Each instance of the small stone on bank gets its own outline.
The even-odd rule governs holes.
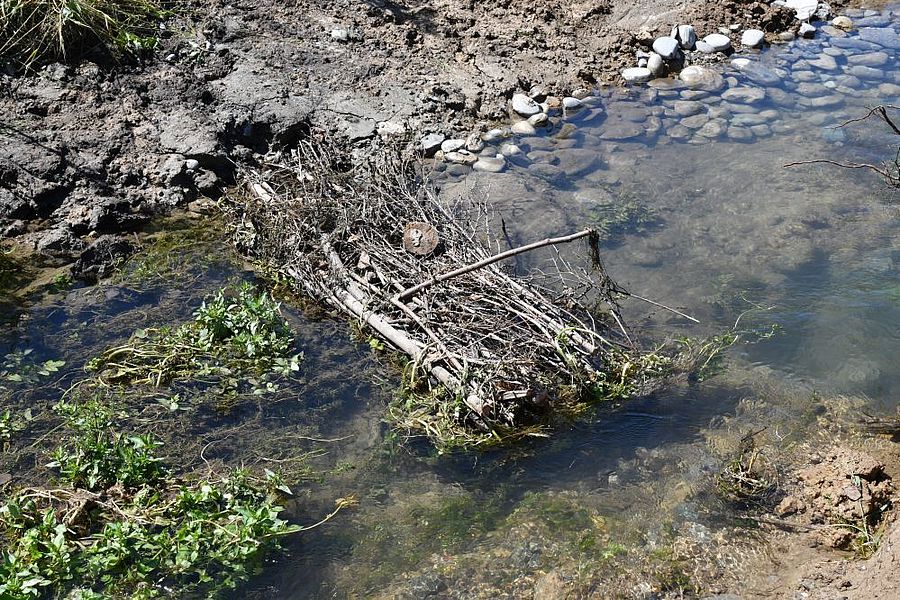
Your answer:
[[[678,41],[672,37],[660,37],[655,40],[652,46],[654,51],[665,60],[675,59],[680,53],[680,47]]]
[[[690,50],[694,49],[697,39],[696,33],[692,25],[680,25],[673,28],[671,33],[671,37],[676,39],[679,43],[681,48],[686,50]]]
[[[422,148],[426,156],[433,156],[441,146],[441,143],[445,140],[445,136],[440,133],[429,133],[422,137],[421,144]]]
[[[527,117],[534,115],[542,111],[537,102],[525,94],[518,93],[513,95],[511,102],[513,110],[520,115]]]
[[[802,23],[800,27],[798,32],[801,37],[809,39],[815,36],[816,29],[817,28],[808,23]]]
[[[627,83],[642,83],[650,81],[653,77],[653,74],[651,70],[645,67],[635,67],[622,70],[621,74]]]
[[[665,65],[661,56],[654,52],[650,56],[647,60],[646,67],[652,72],[654,76],[660,76],[664,73],[665,69]]]
[[[765,36],[763,31],[756,29],[748,29],[743,32],[741,39],[742,46],[753,48],[759,47],[763,44]]]
[[[716,33],[706,36],[703,40],[703,42],[710,46],[714,52],[724,52],[731,48],[731,40],[726,36],[721,34]]]
[[[567,110],[573,111],[581,108],[584,104],[582,100],[574,97],[564,97],[562,100],[562,106]]]
[[[465,146],[465,140],[459,139],[449,139],[442,142],[440,146],[441,150],[445,153],[453,152]]]

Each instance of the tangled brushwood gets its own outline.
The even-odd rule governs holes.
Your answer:
[[[245,173],[248,194],[228,204],[238,247],[314,299],[347,314],[384,343],[406,357],[403,390],[392,410],[394,419],[411,433],[425,433],[441,446],[481,444],[537,431],[552,415],[597,399],[626,397],[668,369],[671,361],[653,353],[642,353],[633,346],[618,315],[616,301],[621,292],[600,266],[597,235],[589,230],[501,251],[491,214],[484,199],[462,198],[450,202],[439,198],[412,159],[407,160],[399,150],[378,154],[361,166],[348,163],[323,140],[308,141],[263,170]],[[502,260],[526,252],[550,256],[527,275],[514,274]],[[568,252],[562,247],[577,241],[586,244],[587,253]]]

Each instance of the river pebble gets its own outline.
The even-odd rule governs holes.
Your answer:
[[[835,71],[839,69],[838,63],[834,57],[827,54],[823,54],[816,59],[807,62],[810,66],[820,70]]]
[[[876,44],[885,48],[895,49],[900,49],[900,36],[892,28],[886,27],[875,28],[873,27],[863,27],[858,30],[860,40],[867,41]]]
[[[744,31],[741,37],[741,45],[752,48],[756,48],[762,46],[765,38],[765,35],[763,31],[756,29],[749,29]]]
[[[724,79],[719,73],[710,68],[696,65],[692,65],[681,70],[679,74],[679,79],[692,88],[698,88],[703,90],[714,91],[721,89],[724,85]]]
[[[689,101],[679,100],[674,103],[673,110],[675,114],[683,117],[692,116],[706,111],[706,107],[703,103],[695,101]]]
[[[666,37],[657,38],[653,43],[652,48],[659,56],[668,61],[673,60],[681,56],[681,52],[679,42],[673,37]]]
[[[697,41],[697,36],[694,27],[690,25],[678,25],[672,29],[670,36],[678,41],[682,49],[686,50],[690,50],[694,49]]]
[[[801,25],[798,31],[800,37],[809,39],[814,38],[817,30],[816,27],[804,22]]]
[[[624,80],[629,83],[642,83],[650,81],[653,77],[653,74],[651,70],[645,67],[635,67],[631,68],[627,68],[621,71],[621,74]]]
[[[833,19],[831,23],[832,26],[840,30],[847,31],[852,30],[854,25],[852,21],[849,17],[845,16],[838,16]]]
[[[506,166],[506,160],[501,156],[485,157],[487,156],[480,156],[477,161],[473,165],[473,169],[477,171],[496,173],[502,172]]]
[[[444,134],[438,133],[429,133],[421,138],[421,146],[426,156],[431,157],[441,148],[441,145],[445,138]]]
[[[775,3],[781,3],[785,6],[795,11],[797,20],[804,21],[810,18],[817,11],[819,3],[818,0],[783,0]]]
[[[654,51],[647,60],[646,67],[651,71],[654,76],[660,76],[664,74],[666,69],[665,64],[662,57]]]
[[[528,117],[541,112],[541,107],[534,99],[523,93],[515,93],[511,100],[512,109],[518,114],[522,116]]]
[[[526,120],[514,123],[510,128],[513,133],[521,135],[533,135],[537,132],[534,126]]]
[[[549,121],[549,116],[545,113],[542,112],[535,114],[528,118],[527,122],[534,127],[543,127],[547,125]]]
[[[697,131],[697,135],[701,136],[708,139],[713,139],[723,136],[727,130],[728,126],[727,121],[721,120],[710,120]]]
[[[442,152],[447,153],[455,151],[460,149],[465,146],[465,140],[461,139],[447,139],[440,144],[440,148]]]
[[[804,82],[798,85],[795,92],[807,97],[815,97],[825,95],[829,93],[829,90],[822,83]]]
[[[884,75],[884,71],[883,70],[861,65],[854,66],[851,66],[846,69],[846,73],[862,79],[874,79],[876,80],[883,79]]]
[[[745,87],[741,86],[731,88],[722,93],[723,100],[746,104],[755,104],[762,101],[765,97],[765,91],[759,88]]]
[[[731,48],[731,42],[728,36],[716,33],[705,36],[703,42],[713,49],[714,52],[725,52]]]
[[[737,126],[730,126],[727,130],[727,137],[732,140],[741,142],[752,141],[755,137],[749,129]]]
[[[568,111],[574,111],[579,109],[584,106],[584,101],[580,99],[571,96],[567,96],[562,99],[562,107]]]
[[[516,156],[521,154],[522,152],[521,148],[518,145],[510,143],[505,143],[500,146],[500,152],[503,156],[508,157]]]
[[[469,165],[473,164],[478,160],[478,156],[463,149],[460,150],[448,152],[443,155],[446,161],[457,164]]]
[[[861,65],[871,67],[878,67],[887,64],[890,59],[889,55],[885,52],[880,51],[868,53],[848,56],[847,59],[848,63],[852,65]]]

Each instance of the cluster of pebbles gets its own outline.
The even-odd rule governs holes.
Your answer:
[[[502,172],[510,162],[529,165],[530,169],[560,170],[558,153],[566,154],[566,162],[575,172],[562,168],[566,175],[575,175],[594,163],[579,155],[568,161],[568,154],[590,153],[587,149],[576,148],[575,130],[585,128],[582,137],[594,136],[601,142],[662,142],[706,143],[720,138],[743,143],[791,130],[799,118],[822,126],[850,116],[841,112],[847,96],[869,96],[875,102],[900,98],[900,70],[895,69],[900,42],[895,15],[873,11],[851,10],[819,29],[815,40],[796,40],[782,47],[778,52],[733,54],[727,64],[682,66],[676,77],[651,79],[646,85],[575,91],[572,96],[560,98],[546,95],[539,87],[513,96],[510,102],[511,125],[473,133],[464,138],[448,138],[439,133],[430,133],[420,141],[425,154],[444,162],[448,171],[462,174],[470,170]],[[672,39],[679,45],[690,42],[693,28],[676,27]],[[822,133],[840,142],[843,131],[827,128]],[[693,40],[694,47],[703,40]]]

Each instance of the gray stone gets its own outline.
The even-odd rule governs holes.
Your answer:
[[[665,70],[665,65],[662,57],[658,54],[654,52],[650,56],[647,60],[646,67],[651,71],[654,76],[660,76],[664,74]]]
[[[731,48],[731,42],[728,36],[716,33],[706,36],[702,41],[712,48],[714,52],[725,52]]]
[[[743,87],[736,87],[726,90],[722,95],[723,100],[746,104],[755,104],[761,101],[765,98],[765,91],[759,88]]]
[[[474,132],[466,138],[465,148],[469,151],[475,153],[480,152],[484,149],[485,145],[480,136],[478,132]]]
[[[441,146],[442,142],[445,140],[445,136],[440,133],[428,133],[421,140],[421,146],[426,156],[433,156]]]
[[[501,144],[500,151],[501,155],[508,157],[520,155],[522,152],[521,148],[517,145],[511,143]]]
[[[473,165],[473,169],[477,171],[496,173],[502,172],[506,166],[506,160],[501,156],[485,157],[487,156],[480,156],[477,161]]]
[[[813,67],[822,70],[831,71],[835,71],[839,69],[839,67],[834,57],[824,54],[814,60],[809,61],[808,64]]]
[[[816,97],[825,95],[829,93],[829,90],[823,85],[819,83],[805,82],[798,85],[796,89],[797,93],[807,97]]]
[[[750,127],[750,131],[757,137],[767,137],[773,134],[769,126],[764,124]]]
[[[465,146],[465,140],[461,139],[447,139],[442,142],[440,146],[441,151],[445,153],[452,152],[460,149]]]
[[[644,128],[642,125],[628,121],[618,120],[607,120],[603,125],[599,134],[599,138],[605,140],[624,140],[640,136],[644,134]]]
[[[692,129],[700,129],[710,120],[707,114],[699,114],[688,117],[682,119],[680,123],[685,127]]]
[[[566,110],[570,111],[574,111],[579,109],[583,107],[584,101],[580,99],[573,97],[569,96],[562,99],[562,105]]]
[[[673,28],[670,36],[678,41],[681,48],[685,50],[693,50],[697,41],[697,36],[694,27],[690,25],[680,25]]]
[[[816,27],[804,22],[801,25],[798,31],[799,35],[804,38],[814,38],[816,31]]]
[[[522,93],[518,93],[513,95],[511,102],[513,111],[522,116],[531,116],[541,112],[541,109],[538,103],[527,95]]]
[[[473,165],[478,160],[478,156],[462,149],[461,150],[448,152],[444,154],[444,159],[449,162],[459,164]]]
[[[826,25],[824,26],[820,26],[820,30],[825,34],[832,38],[837,37],[842,38],[848,35],[845,31],[832,26]]]
[[[637,66],[640,67],[648,67],[648,59],[646,58],[640,58],[639,60],[638,58]]]
[[[643,83],[649,81],[653,78],[653,74],[651,70],[645,67],[635,67],[631,68],[627,68],[621,71],[621,75],[626,82],[631,83]]]
[[[877,44],[885,48],[896,49],[900,49],[900,35],[890,27],[863,27],[858,30],[860,39],[866,41]]]
[[[713,139],[718,138],[725,134],[729,124],[723,120],[710,120],[697,131],[697,135],[698,135],[704,138]]]
[[[717,51],[711,46],[711,45],[702,40],[698,40],[695,45],[696,50],[703,54],[711,54]]]
[[[748,79],[753,82],[761,85],[770,86],[780,83],[782,79],[777,73],[757,62],[749,62],[740,68],[741,73]]]
[[[750,127],[755,125],[766,124],[769,120],[759,114],[753,113],[736,114],[731,120],[731,125],[738,127]]]
[[[681,91],[679,95],[682,99],[687,100],[697,100],[707,98],[710,96],[709,92],[702,90],[687,89]]]
[[[727,137],[732,140],[737,141],[749,141],[753,140],[755,136],[753,134],[750,130],[742,127],[730,126],[727,131]]]
[[[598,159],[598,155],[596,150],[583,148],[573,148],[569,149],[558,150],[554,153],[558,159],[558,165],[563,172],[570,177],[575,177],[584,175],[594,169]]]
[[[687,139],[692,136],[692,131],[686,127],[680,124],[677,124],[667,129],[667,135],[671,138],[677,140],[683,140]]]
[[[489,143],[501,140],[507,137],[509,137],[510,133],[509,129],[503,128],[495,128],[485,132],[482,136],[482,140]]]
[[[681,100],[674,103],[673,109],[676,114],[683,117],[692,116],[706,111],[706,107],[703,103],[695,101],[685,101]]]
[[[834,94],[836,95],[830,95],[807,99],[801,99],[800,104],[813,108],[835,108],[844,104],[844,98],[840,95]]]
[[[513,133],[523,135],[534,135],[536,131],[535,127],[527,121],[520,121],[513,124],[510,129]]]
[[[765,39],[765,35],[763,31],[756,29],[748,29],[743,32],[741,39],[741,44],[746,47],[755,48],[762,46]]]
[[[885,74],[883,70],[861,65],[855,65],[857,66],[852,66],[846,69],[846,73],[862,79],[873,79],[878,80],[883,79]]]
[[[865,52],[878,51],[883,50],[883,47],[878,44],[849,36],[848,38],[834,38],[830,40],[831,45],[838,48],[849,50],[853,50]]]
[[[681,54],[679,43],[674,37],[660,37],[655,40],[652,45],[653,51],[660,55],[666,61],[677,59]]]
[[[781,41],[786,42],[794,41],[796,37],[793,31],[789,31],[778,32],[777,36]]]
[[[719,73],[710,68],[693,65],[683,69],[679,74],[679,79],[690,87],[695,88],[712,91],[720,89],[724,86],[724,79]]]
[[[526,121],[534,127],[542,127],[547,125],[549,121],[549,116],[545,113],[542,112],[535,114],[528,118]]]
[[[886,52],[881,51],[875,52],[847,56],[848,63],[852,65],[861,65],[871,67],[877,67],[885,65],[889,61],[890,57]]]

